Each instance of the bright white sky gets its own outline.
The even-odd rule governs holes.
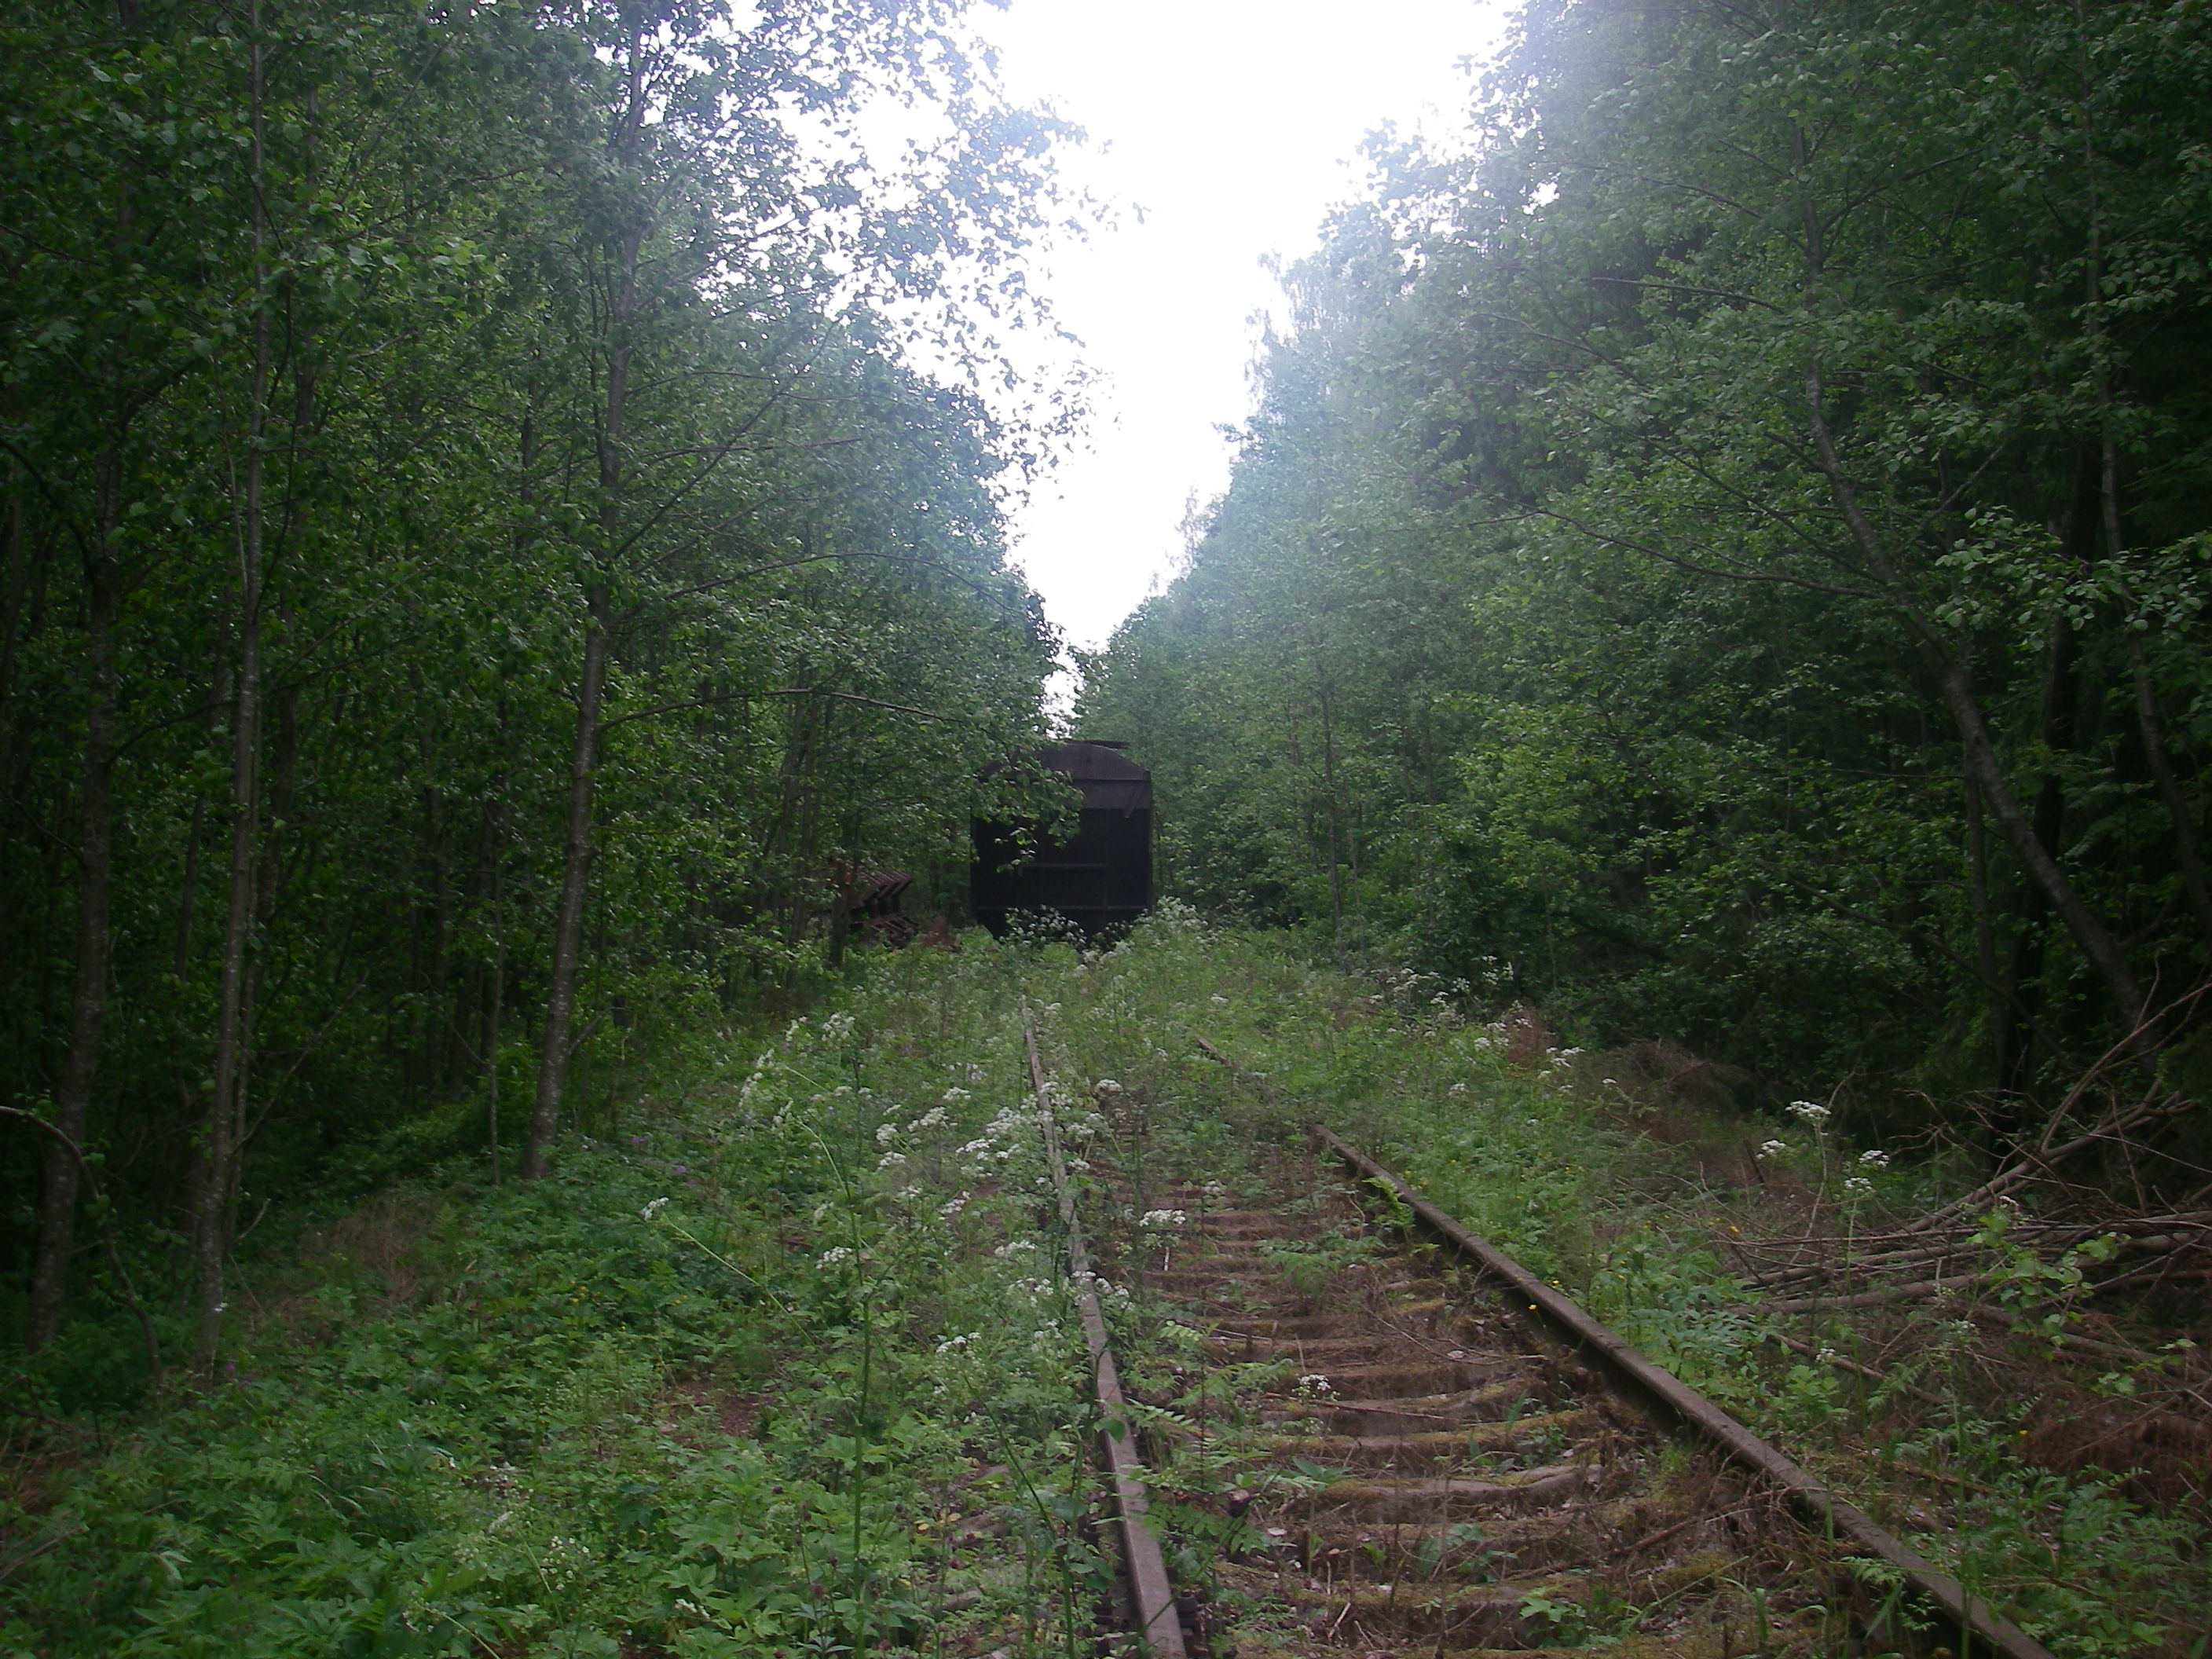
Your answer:
[[[1121,207],[1118,227],[1043,257],[1031,274],[1101,377],[1086,449],[1070,455],[1016,519],[1016,554],[1054,620],[1077,645],[1098,646],[1170,568],[1189,495],[1211,498],[1226,484],[1229,449],[1216,428],[1249,414],[1247,368],[1258,338],[1255,314],[1279,306],[1279,290],[1259,263],[1269,252],[1293,258],[1312,248],[1327,208],[1359,193],[1363,137],[1388,121],[1405,131],[1455,131],[1471,89],[1462,60],[1486,58],[1499,42],[1509,5],[1494,0],[1012,0],[1007,11],[981,13],[976,32],[1000,46],[1005,88],[1018,102],[1045,102],[1089,132],[1090,144],[1062,160],[1066,179]]]

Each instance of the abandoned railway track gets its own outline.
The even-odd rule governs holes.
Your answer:
[[[1048,1081],[1031,1035],[1029,1056],[1091,1350],[1128,1594],[1115,1622],[1157,1656],[1483,1655],[1607,1645],[1620,1654],[1723,1659],[1935,1650],[2050,1659],[2048,1651],[1762,1440],[1347,1143],[1316,1126],[1310,1142],[1244,1149],[1231,1182],[1205,1168],[1149,1168],[1144,1123],[1107,1084],[1093,1100],[1107,1127],[1071,1160],[1052,1127],[1072,1103]],[[1139,1351],[1116,1357],[1106,1309],[1119,1297]]]

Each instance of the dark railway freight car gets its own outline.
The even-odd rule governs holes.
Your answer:
[[[1152,787],[1149,773],[1120,752],[1122,744],[1085,741],[1058,744],[1038,751],[1038,763],[1068,778],[1084,796],[1079,830],[1070,842],[1045,837],[1026,857],[1018,838],[1021,826],[978,820],[974,826],[971,906],[975,917],[996,935],[1003,935],[1015,915],[1055,913],[1074,923],[1089,937],[1129,926],[1151,905]]]

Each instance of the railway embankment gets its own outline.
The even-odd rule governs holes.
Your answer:
[[[1316,969],[1286,937],[1218,933],[1170,911],[1117,950],[988,942],[873,957],[842,1004],[769,1031],[705,1033],[545,1182],[493,1187],[472,1163],[431,1170],[243,1263],[252,1318],[222,1375],[120,1418],[13,1419],[0,1650],[15,1653],[759,1655],[885,1651],[998,1659],[1133,1648],[1079,1292],[1088,1289],[1115,1352],[1159,1548],[1190,1650],[1212,1656],[1588,1650],[1723,1656],[1917,1650],[1948,1644],[1879,1563],[1793,1516],[1784,1495],[1675,1427],[1310,1139],[1316,1121],[1369,1152],[2058,1654],[2201,1659],[2212,1579],[2204,1521],[2206,1376],[2186,1292],[2200,1219],[2182,1210],[2094,1227],[2026,1191],[1984,1195],[1941,1160],[1847,1142],[1817,1101],[1765,1120],[1698,1099],[1650,1054],[1584,1054],[1550,1039],[1534,1012],[1468,1007],[1449,986]],[[1095,1278],[1070,1280],[1044,1115],[1095,1251]]]

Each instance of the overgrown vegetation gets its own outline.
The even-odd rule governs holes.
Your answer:
[[[1038,1024],[1077,1152],[1102,1076],[1123,1091],[1115,1133],[1084,1200],[1110,1249],[1128,1249],[1168,1182],[1244,1182],[1253,1159],[1316,1116],[1359,1140],[2011,1609],[2066,1654],[2191,1656],[2209,1581],[2202,1473],[2203,1307],[2143,1286],[2094,1297],[2063,1249],[2020,1242],[2044,1196],[1981,1212],[1960,1259],[1984,1276],[1949,1301],[1781,1314],[1752,1283],[1769,1246],[1873,1251],[1884,1229],[1976,1180],[1970,1163],[1897,1157],[1884,1167],[1802,1117],[1741,1118],[1607,1056],[1553,1050],[1524,1013],[1491,1020],[1417,976],[1365,981],[1310,965],[1295,935],[1216,932],[1174,908],[1111,951],[1032,942],[870,956],[841,1007],[764,1037],[703,1039],[541,1182],[489,1188],[479,1161],[459,1163],[244,1261],[253,1317],[232,1374],[142,1420],[15,1421],[7,1528],[8,1647],[25,1654],[834,1651],[848,1644],[949,1655],[1091,1651],[1104,1574],[1087,1452],[1086,1371],[1054,1237],[1020,1041],[1024,1000]],[[1139,1283],[1107,1298],[1133,1376],[1170,1388],[1191,1334]],[[1212,1492],[1167,1492],[1177,1570],[1193,1584],[1236,1539]],[[1282,1247],[1320,1281],[1376,1240],[1322,1231]],[[1875,1189],[1837,1208],[1832,1177],[1847,1165]]]
[[[507,1170],[536,1173],[563,1113],[594,1105],[633,1054],[714,1009],[757,1013],[842,951],[866,872],[904,865],[940,904],[974,805],[1018,782],[986,768],[1035,739],[1054,639],[1003,550],[1000,500],[1066,422],[1064,389],[1003,381],[992,341],[1039,313],[1003,269],[1053,212],[1054,121],[1004,104],[972,56],[960,0],[416,6],[365,0],[21,3],[0,23],[0,1324],[34,1352],[62,1333],[73,1287],[86,1314],[125,1316],[115,1264],[77,1255],[107,1225],[146,1298],[197,1305],[167,1363],[206,1365],[219,1350],[233,1232],[391,1138],[503,1148]],[[933,110],[933,137],[901,155],[868,154],[852,125],[885,99]]]
[[[230,1368],[206,1391],[124,1430],[21,1419],[6,1516],[9,1608],[0,1647],[20,1655],[683,1654],[1055,1647],[1089,1630],[1105,1567],[1085,1538],[1085,1378],[1051,1241],[1036,1234],[1039,1152],[1016,1027],[998,1016],[1008,966],[988,955],[908,959],[843,1012],[798,1021],[773,1040],[688,1055],[679,1098],[630,1102],[611,1141],[572,1143],[546,1181],[490,1188],[475,1160],[308,1233],[304,1249],[250,1261],[241,1277],[258,1311]]]
[[[1766,1115],[1703,1101],[1637,1053],[1561,1049],[1521,1006],[1467,1013],[1451,986],[1408,972],[1362,981],[1315,969],[1286,935],[1210,932],[1189,919],[1157,923],[1131,948],[1080,961],[1065,957],[1031,999],[1056,1003],[1054,1049],[1071,1079],[1107,1074],[1143,1102],[1146,1167],[1184,1180],[1244,1184],[1255,1138],[1299,1139],[1308,1121],[1324,1121],[1413,1178],[1449,1212],[1577,1296],[1595,1313],[1979,1589],[2062,1654],[2197,1656],[2212,1580],[2204,1346],[2212,1344],[2201,1294],[2203,1227],[2180,1276],[2141,1275],[2100,1293],[2099,1254],[2037,1229],[2067,1214],[2067,1194],[2050,1187],[1983,1200],[1948,1254],[1952,1292],[1853,1306],[1842,1295],[1899,1286],[1885,1254],[1913,1218],[1978,1185],[1970,1155],[1921,1156],[1845,1140],[1816,1102]],[[1831,1263],[1838,1298],[1795,1311],[1758,1281],[1778,1260]],[[1179,1334],[1166,1308],[1124,1338],[1173,1394]],[[1206,1491],[1185,1544],[1202,1559],[1224,1547],[1219,1491]],[[1363,1244],[1314,1238],[1316,1261]],[[1234,1072],[1198,1048],[1212,1042]]]
[[[9,1342],[4,1643],[19,1654],[1083,1652],[1103,1593],[1079,1346],[1049,1235],[1018,1024],[1026,1000],[1071,1103],[1110,1075],[1139,1133],[1092,1190],[1134,1260],[1148,1177],[1238,1182],[1246,1148],[1318,1117],[1357,1137],[2070,1655],[2205,1659],[2209,958],[2207,330],[2212,289],[2212,18],[2203,0],[1746,8],[1534,0],[1461,148],[1378,143],[1379,185],[1291,276],[1295,324],[1261,362],[1262,404],[1182,576],[1087,664],[1080,721],[1154,768],[1171,888],[1276,933],[1211,931],[1175,904],[1111,951],[1045,938],[848,959],[870,867],[902,862],[944,897],[972,810],[1042,811],[1058,792],[1004,762],[1040,739],[1054,635],[1002,550],[1000,495],[1067,427],[1060,392],[992,414],[995,330],[1036,319],[1018,261],[1053,214],[1054,120],[1000,102],[954,0],[509,5],[23,3],[0,19],[0,1268]],[[1142,1382],[1172,1401],[1194,1334],[1139,1293],[1113,1310]],[[1199,1480],[1165,1494],[1187,1581],[1242,1547]],[[879,98],[933,106],[937,136],[887,165],[856,137]],[[1559,1641],[1601,1642],[1660,1615],[1539,1601],[1523,1611]],[[1288,1280],[1322,1287],[1376,1240],[1345,1231],[1278,1247]]]
[[[1511,988],[1598,1040],[1663,1039],[1729,1066],[1771,1101],[1853,1076],[1853,1098],[1935,1116],[1992,1150],[2031,1138],[2101,1055],[2121,1050],[2115,1097],[2202,1100],[2212,912],[2203,854],[2212,711],[2206,380],[2212,19],[2195,0],[2078,4],[1619,5],[1540,0],[1527,8],[1466,132],[1376,144],[1376,185],[1287,276],[1290,326],[1267,344],[1231,485],[1197,522],[1186,570],[1087,665],[1083,729],[1127,740],[1158,780],[1165,880],[1201,907],[1322,927],[1339,947]]]

